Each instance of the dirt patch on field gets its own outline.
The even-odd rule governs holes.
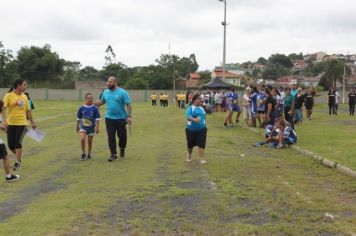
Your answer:
[[[3,222],[14,216],[25,209],[26,205],[30,204],[37,199],[39,195],[47,194],[53,192],[66,188],[66,185],[58,182],[58,179],[65,175],[68,171],[68,168],[64,166],[52,175],[35,185],[30,186],[18,192],[14,193],[14,197],[4,202],[0,203],[0,222]]]

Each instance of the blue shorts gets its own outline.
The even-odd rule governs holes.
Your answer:
[[[229,104],[228,106],[227,104],[227,109],[234,112],[240,112],[240,109],[238,105],[236,104]]]
[[[89,136],[94,136],[95,134],[94,127],[85,127],[81,126],[80,129],[79,133],[80,132],[81,133],[85,133]]]

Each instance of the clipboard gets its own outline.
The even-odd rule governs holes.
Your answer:
[[[43,140],[45,136],[45,135],[46,134],[41,131],[37,129],[30,129],[26,134],[28,137],[39,143],[41,143]]]

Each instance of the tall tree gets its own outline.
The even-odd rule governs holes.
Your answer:
[[[293,66],[292,62],[291,61],[286,55],[282,54],[274,54],[270,56],[268,60],[270,65],[279,65],[288,68],[292,68]]]
[[[16,70],[12,70],[13,68],[14,63],[11,62],[14,60],[12,53],[12,51],[10,50],[5,49],[4,46],[0,40],[0,87],[8,87],[11,82],[17,74]]]
[[[80,70],[80,76],[79,80],[98,80],[100,78],[98,70],[91,66],[86,66]]]
[[[268,60],[263,57],[260,57],[257,61],[258,64],[267,65],[268,64]]]
[[[105,64],[106,66],[111,64],[115,64],[116,62],[116,55],[111,45],[108,45],[108,46],[105,51],[106,55],[105,56]]]
[[[22,47],[19,51],[17,57],[19,68],[20,76],[26,79],[30,82],[34,82],[38,81],[41,82],[45,81],[50,82],[54,82],[59,80],[61,75],[63,75],[64,71],[64,67],[65,61],[59,57],[57,53],[51,51],[51,46],[47,44],[43,47],[38,47],[34,46],[28,47]]]

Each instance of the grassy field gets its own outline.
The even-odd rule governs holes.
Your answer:
[[[38,122],[38,127],[47,133],[46,139],[40,145],[26,138],[24,142],[25,152],[20,182],[10,184],[0,181],[0,235],[321,235],[354,235],[356,231],[356,180],[327,168],[289,149],[283,150],[273,150],[266,147],[254,148],[250,145],[260,140],[261,136],[240,127],[222,128],[222,114],[208,116],[207,166],[200,166],[195,150],[193,163],[185,163],[186,148],[184,129],[185,125],[184,112],[174,107],[164,108],[151,108],[149,104],[134,104],[134,124],[129,138],[126,158],[112,163],[107,163],[108,153],[104,123],[100,134],[94,138],[93,160],[83,162],[79,161],[80,153],[79,137],[75,130],[75,113],[79,104],[60,102],[37,102],[34,115]],[[325,113],[315,114],[315,120],[306,123],[298,130],[300,146],[316,151],[334,155],[319,146],[319,140],[315,140],[315,133],[305,131],[314,123],[321,126],[315,126],[321,133],[328,124],[327,120],[337,123],[336,119],[325,117]],[[342,154],[349,149],[351,145],[334,148]],[[333,221],[324,216],[328,213],[334,216]],[[327,147],[331,145],[320,140],[320,145]],[[304,137],[315,143],[310,147]],[[340,138],[330,133],[330,137]]]

